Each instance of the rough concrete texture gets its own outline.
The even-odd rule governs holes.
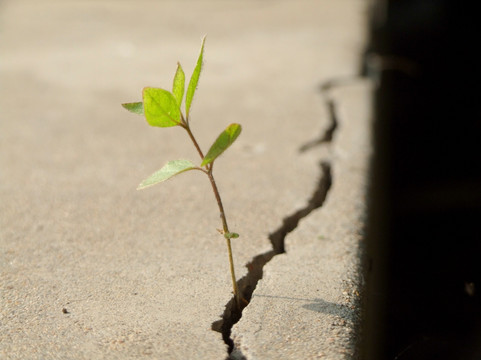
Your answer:
[[[358,350],[362,280],[360,267],[365,209],[365,200],[370,153],[371,85],[366,81],[355,81],[350,84],[341,85],[329,95],[336,126],[332,140],[319,144],[323,151],[324,177],[330,177],[330,181],[320,181],[319,188],[312,194],[311,201],[320,196],[318,208],[313,209],[285,239],[286,253],[275,256],[263,267],[263,277],[259,282],[248,307],[244,310],[242,319],[233,327],[233,336],[237,349],[235,353],[237,358],[258,359],[324,359],[357,358]]]
[[[277,231],[285,217],[302,208],[319,186],[322,159],[329,160],[334,181],[325,205],[305,218],[287,239],[287,254],[275,256],[264,268],[265,276],[234,333],[243,353],[262,358],[270,334],[260,331],[255,339],[249,322],[261,315],[267,329],[298,311],[304,311],[296,324],[293,317],[277,331],[316,352],[340,353],[354,335],[337,334],[335,322],[353,323],[345,292],[355,277],[358,221],[362,208],[360,184],[365,158],[355,164],[348,161],[360,147],[341,141],[344,129],[364,145],[363,125],[342,122],[331,145],[333,156],[314,146],[301,153],[299,149],[330,127],[330,111],[318,86],[329,79],[355,76],[364,40],[365,2],[357,0],[327,1],[87,1],[7,0],[0,3],[0,357],[8,359],[127,359],[132,358],[173,359],[225,359],[228,351],[220,333],[211,330],[211,324],[219,320],[232,296],[225,243],[215,229],[220,226],[217,208],[207,180],[201,173],[188,173],[153,188],[135,192],[137,184],[169,160],[180,158],[196,159],[196,152],[181,128],[150,128],[142,118],[123,111],[119,103],[140,100],[142,86],[169,87],[178,60],[189,77],[198,53],[201,35],[207,34],[204,70],[194,102],[192,126],[204,151],[229,122],[241,123],[244,130],[237,143],[217,161],[215,173],[232,230],[242,234],[233,244],[237,277],[254,281],[260,264],[246,265],[259,255],[273,250],[269,235]],[[346,113],[365,100],[366,88],[346,97]],[[352,180],[352,188],[339,182],[342,176]],[[297,348],[287,347],[295,359]],[[362,117],[362,111],[346,119]]]

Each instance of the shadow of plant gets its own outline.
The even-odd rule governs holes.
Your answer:
[[[280,299],[300,301],[308,303],[301,306],[302,308],[313,311],[321,313],[343,317],[348,317],[349,313],[349,308],[345,305],[340,304],[323,300],[324,299],[317,298],[311,299],[290,297],[256,294],[255,297],[263,297]]]

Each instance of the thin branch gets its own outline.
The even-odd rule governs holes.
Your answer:
[[[230,237],[228,237],[229,231],[224,209],[223,205],[213,174],[213,162],[206,165],[206,169],[198,167],[195,168],[204,172],[208,177],[210,181],[218,206],[222,223],[224,236],[226,240],[228,250],[229,262],[234,294],[238,308],[240,309],[240,296],[237,284],[235,273],[233,256],[232,252],[231,241]],[[205,159],[202,151],[189,127],[188,123],[185,122],[182,117],[182,126],[187,132],[201,158],[201,159]]]
[[[185,124],[184,128],[187,132],[197,151],[201,158],[202,159],[204,159],[204,155],[200,147],[191,131],[189,126],[187,125],[189,124]]]
[[[228,250],[229,262],[234,294],[236,301],[236,305],[240,310],[240,294],[238,288],[235,274],[234,263],[232,252],[231,241],[230,237],[228,236],[230,233],[227,222],[224,209],[220,195],[214,178],[212,174],[212,167],[207,174],[211,183],[217,202],[223,227],[224,235],[226,242]]]

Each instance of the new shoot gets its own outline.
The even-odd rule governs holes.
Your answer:
[[[237,233],[230,231],[222,201],[213,173],[214,162],[226,149],[230,147],[241,133],[241,125],[235,123],[228,125],[226,129],[220,133],[205,155],[190,128],[190,112],[193,98],[196,91],[203,64],[203,57],[205,40],[204,36],[201,45],[200,53],[186,91],[185,90],[185,74],[180,64],[178,63],[173,82],[172,91],[165,90],[160,88],[147,87],[142,90],[142,102],[125,103],[121,106],[133,113],[144,116],[149,125],[157,127],[170,127],[179,126],[184,129],[195,147],[201,159],[201,163],[197,166],[193,161],[182,159],[169,161],[159,170],[141,182],[137,189],[143,189],[164,181],[178,174],[192,170],[201,171],[208,177],[219,209],[222,227],[221,233],[226,241],[233,289],[236,305],[240,310],[240,297],[235,274],[231,243],[231,239],[239,237]],[[184,98],[185,93],[184,113],[181,109]]]

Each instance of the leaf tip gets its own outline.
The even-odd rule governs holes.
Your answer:
[[[143,115],[144,110],[143,107],[143,102],[136,102],[132,103],[122,103],[121,106],[127,110],[131,112],[139,115]]]

